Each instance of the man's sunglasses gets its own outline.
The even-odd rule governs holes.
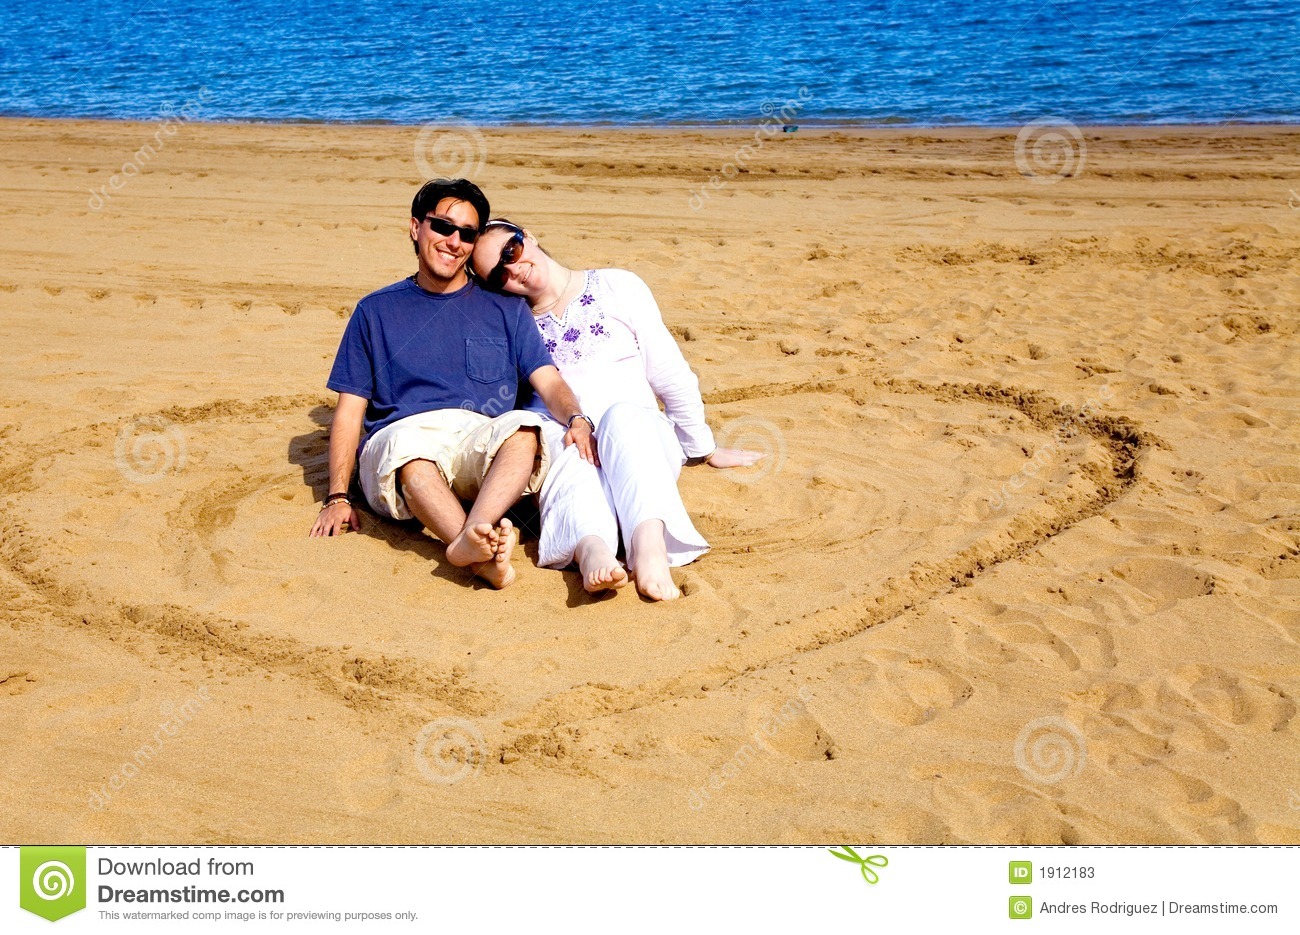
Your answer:
[[[459,226],[443,218],[428,214],[423,220],[428,222],[432,231],[444,237],[449,237],[457,231],[460,235],[461,241],[467,244],[473,244],[480,233],[476,227],[467,227]]]
[[[500,290],[503,286],[507,273],[505,266],[518,262],[524,252],[524,234],[522,230],[516,228],[511,236],[502,247],[499,261],[485,279],[486,286],[493,290]]]

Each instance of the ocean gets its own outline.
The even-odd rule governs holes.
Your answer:
[[[1013,126],[1049,116],[1079,124],[1142,124],[1300,121],[1300,3],[1271,0],[1198,0],[1055,2],[1044,0],[963,0],[959,2],[825,2],[702,0],[694,2],[419,2],[412,0],[224,0],[87,2],[81,0],[4,1],[0,16],[0,115],[152,119],[178,109],[200,120],[644,126],[754,124],[773,114],[806,125]]]

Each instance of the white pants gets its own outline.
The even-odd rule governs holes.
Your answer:
[[[575,446],[563,446],[564,426],[548,417],[542,425],[543,441],[549,451],[550,466],[539,495],[540,521],[539,566],[563,569],[573,562],[576,545],[586,536],[599,536],[616,553],[620,526],[628,564],[633,563],[632,534],[641,523],[655,519],[663,521],[670,566],[688,565],[710,548],[694,526],[683,505],[676,484],[685,457],[668,419],[659,410],[621,401],[608,409],[597,426],[596,437],[601,468],[597,469],[580,458]]]

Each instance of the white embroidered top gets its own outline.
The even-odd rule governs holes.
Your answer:
[[[698,381],[666,326],[649,288],[636,274],[621,269],[586,270],[583,292],[558,313],[548,313],[535,318],[547,348],[562,375],[578,397],[581,407],[597,424],[613,403],[627,401],[655,409],[659,399],[687,458],[707,456],[715,449],[713,435],[706,421]],[[535,397],[530,408],[545,413],[545,406]]]

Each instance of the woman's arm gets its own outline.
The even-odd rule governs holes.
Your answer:
[[[646,284],[635,274],[622,270],[607,270],[605,279],[614,293],[615,305],[635,334],[641,349],[647,380],[656,396],[662,401],[687,458],[701,458],[711,455],[716,449],[713,434],[706,421],[698,380],[685,359],[676,341],[666,328],[659,308]]]

